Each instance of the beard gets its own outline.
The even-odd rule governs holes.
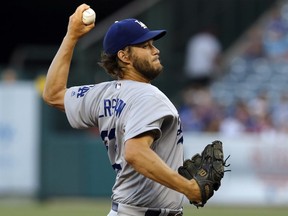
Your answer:
[[[152,65],[147,59],[141,59],[135,56],[133,56],[133,65],[136,70],[140,73],[147,79],[150,81],[155,79],[163,70],[163,66],[159,63],[159,65],[157,66]]]

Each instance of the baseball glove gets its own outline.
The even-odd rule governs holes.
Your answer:
[[[221,180],[224,176],[224,172],[232,170],[225,170],[225,167],[227,167],[231,164],[227,165],[226,166],[226,162],[230,155],[224,160],[223,149],[221,141],[216,140],[211,143],[213,144],[208,144],[204,149],[201,154],[196,154],[190,159],[184,161],[183,166],[178,167],[178,173],[188,179],[195,179],[200,188],[201,195],[202,201],[199,203],[191,201],[189,202],[197,207],[204,207],[208,199],[209,199],[214,195],[214,191],[217,191],[221,185]]]

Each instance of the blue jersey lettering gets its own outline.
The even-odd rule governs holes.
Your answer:
[[[90,88],[94,86],[95,85],[91,85],[89,86],[83,86],[78,88],[77,98],[82,97],[87,93]]]
[[[126,104],[123,100],[119,99],[117,99],[117,102],[115,108],[115,114],[118,118],[119,117]]]
[[[111,100],[108,99],[104,99],[104,116],[107,116],[105,117],[110,116],[112,115],[111,108]]]
[[[109,117],[113,115],[117,116],[115,117],[120,117],[121,114],[126,104],[124,101],[118,98],[116,99],[104,99],[104,115],[99,115],[102,117]]]

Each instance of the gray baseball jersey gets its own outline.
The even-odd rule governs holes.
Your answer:
[[[95,85],[78,86],[69,88],[65,95],[65,109],[68,120],[73,128],[79,128],[98,127],[102,139],[107,149],[109,159],[113,168],[117,173],[115,182],[113,189],[112,199],[117,202],[131,205],[155,208],[163,208],[178,209],[182,207],[184,197],[182,194],[161,185],[145,177],[134,170],[124,159],[124,142],[144,132],[152,130],[156,132],[157,137],[151,147],[168,166],[175,170],[183,163],[183,139],[180,121],[177,110],[167,97],[157,88],[150,84],[127,80],[120,80],[100,83]]]

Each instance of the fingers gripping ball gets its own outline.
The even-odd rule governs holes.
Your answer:
[[[96,14],[94,10],[90,8],[84,11],[82,16],[82,20],[85,25],[89,25],[95,22],[96,18]]]
[[[224,176],[224,172],[231,170],[225,170],[225,167],[227,167],[226,162],[229,157],[224,161],[222,142],[217,140],[212,142],[212,144],[208,144],[204,149],[201,154],[196,154],[190,159],[184,161],[183,166],[179,167],[178,171],[180,175],[181,175],[188,179],[195,179],[200,188],[201,196],[202,200],[200,204],[192,201],[189,202],[198,207],[202,207],[206,204],[207,200],[211,198],[214,194],[214,191],[217,191],[221,185],[221,180]]]

